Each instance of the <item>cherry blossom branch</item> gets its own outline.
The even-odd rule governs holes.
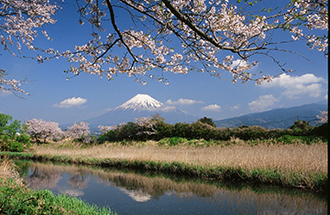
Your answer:
[[[5,75],[6,75],[6,71],[2,69],[0,69],[0,91],[5,92],[10,92],[14,94],[16,96],[20,98],[24,98],[22,97],[21,97],[15,92],[26,94],[24,95],[28,95],[28,93],[22,89],[19,87],[21,87],[21,83],[26,82],[28,81],[26,80],[19,80],[11,79],[13,80],[4,79]]]
[[[279,62],[273,54],[273,51],[295,54],[306,58],[293,50],[286,50],[280,46],[288,42],[294,42],[298,40],[305,40],[310,49],[314,48],[327,54],[328,48],[328,37],[326,32],[323,36],[319,35],[328,30],[328,2],[324,0],[295,0],[282,7],[271,10],[252,11],[250,7],[246,7],[247,13],[239,8],[240,1],[230,5],[228,0],[212,0],[208,1],[198,0],[163,0],[159,1],[151,0],[120,0],[116,3],[106,0],[103,5],[99,0],[88,0],[83,3],[76,0],[77,5],[80,16],[79,23],[84,25],[82,18],[87,20],[92,26],[92,39],[82,45],[61,53],[51,48],[44,50],[34,46],[33,41],[37,35],[39,28],[46,38],[50,39],[46,32],[41,28],[45,24],[56,22],[51,17],[58,7],[49,3],[49,0],[33,0],[27,1],[17,0],[2,0],[0,4],[0,45],[7,51],[16,56],[12,46],[16,44],[19,55],[22,44],[32,50],[45,53],[45,57],[38,54],[36,58],[40,63],[53,58],[66,57],[72,64],[67,71],[77,75],[83,72],[101,76],[106,75],[109,80],[119,73],[135,77],[138,82],[140,77],[155,77],[153,70],[162,72],[170,72],[184,74],[195,69],[201,72],[206,71],[215,77],[222,77],[222,73],[226,72],[233,77],[233,82],[255,80],[259,83],[263,80],[270,81],[271,75],[253,79],[249,71],[253,66],[257,65],[257,61],[251,62],[252,57],[260,54],[270,57],[279,67],[282,72],[288,72],[283,63]],[[126,9],[134,24],[129,30],[123,30],[123,27],[118,25],[115,15],[115,9]],[[284,41],[273,36],[280,30],[284,30],[292,37],[293,41]],[[98,35],[98,31],[105,31],[110,21],[110,31],[105,39],[102,32]],[[246,6],[252,3],[247,1],[242,1]],[[161,82],[164,76],[157,77]],[[176,41],[173,46],[172,40]],[[114,49],[116,44],[118,49]]]
[[[110,13],[111,21],[112,25],[114,29],[118,35],[120,40],[124,45],[134,60],[134,61],[138,61],[135,56],[132,52],[130,48],[127,45],[124,40],[121,32],[118,28],[115,20],[115,17],[112,5],[110,1],[111,0],[106,0],[107,5]]]
[[[169,0],[162,0],[162,1],[166,6],[177,18],[188,26],[202,38],[210,42],[215,46],[221,49],[225,50],[229,50],[235,53],[237,53],[237,49],[236,51],[233,47],[227,47],[220,44],[212,38],[210,37],[204,32],[196,26],[186,17],[182,14],[171,4]]]

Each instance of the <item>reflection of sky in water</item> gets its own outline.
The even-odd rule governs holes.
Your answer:
[[[124,188],[119,188],[121,191],[129,196],[134,200],[137,202],[145,202],[151,199],[151,195],[148,194],[143,192],[144,191],[138,190],[127,190]]]
[[[59,193],[64,194],[69,196],[78,197],[83,196],[84,194],[84,192],[80,190],[69,189],[65,189],[63,190],[60,188],[58,188]]]
[[[150,178],[142,175],[126,174],[119,172],[107,172],[78,167],[49,166],[44,164],[39,164],[35,166],[31,165],[27,182],[34,189],[48,189],[57,194],[65,194],[71,196],[77,197],[89,203],[101,206],[108,206],[120,214],[277,214],[326,214],[327,208],[327,203],[313,199],[284,195],[276,193],[266,194],[259,194],[249,190],[228,190],[224,188],[219,188],[213,185],[198,183],[192,181],[184,182],[177,182],[161,177]]]
[[[51,186],[48,188],[42,188],[44,189],[48,189],[57,194],[64,194],[69,196],[78,197],[85,195],[83,190],[78,187],[73,186],[71,182],[70,184],[70,180],[71,176],[70,175],[66,173],[62,173],[61,178],[62,179],[57,182],[56,186]]]

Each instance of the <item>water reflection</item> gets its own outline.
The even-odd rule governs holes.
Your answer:
[[[327,214],[327,200],[314,197],[311,193],[296,191],[293,193],[286,190],[280,190],[263,192],[263,190],[254,190],[248,187],[233,187],[229,188],[220,184],[215,182],[211,183],[198,180],[191,180],[183,178],[172,178],[156,175],[140,174],[132,172],[109,169],[95,169],[79,166],[63,166],[59,165],[28,162],[23,165],[22,169],[28,169],[26,180],[27,185],[34,189],[49,189],[55,193],[59,193],[78,197],[88,202],[101,206],[109,206],[119,214],[275,214]]]
[[[55,188],[58,183],[62,177],[62,171],[58,168],[53,168],[49,169],[44,167],[44,166],[37,165],[30,169],[30,173],[28,178],[26,180],[27,183],[30,188],[35,189],[50,189]]]

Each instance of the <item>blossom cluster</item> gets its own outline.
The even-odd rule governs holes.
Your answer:
[[[0,91],[5,92],[9,91],[16,92],[20,92],[25,94],[29,94],[27,92],[22,89],[21,88],[21,83],[24,82],[24,81],[12,79],[11,80],[7,79],[4,78],[5,74],[5,70],[0,69]]]
[[[71,65],[67,71],[77,75],[83,72],[106,77],[111,81],[116,74],[126,74],[145,84],[140,77],[155,78],[168,84],[163,76],[163,72],[169,72],[185,74],[193,70],[209,73],[213,76],[222,78],[224,73],[229,75],[233,82],[245,82],[251,80],[256,80],[258,84],[273,79],[270,75],[251,74],[251,69],[258,64],[257,57],[261,55],[268,57],[281,68],[280,72],[287,72],[291,70],[284,67],[285,63],[280,63],[272,53],[276,51],[295,53],[295,51],[277,48],[282,42],[294,42],[298,40],[305,40],[310,49],[316,49],[327,54],[328,48],[327,32],[328,28],[328,0],[295,0],[291,1],[281,8],[272,9],[254,10],[253,4],[263,4],[245,1],[213,0],[172,0],[121,0],[117,2],[105,1],[101,4],[96,0],[81,1],[77,0],[78,12],[81,18],[79,23],[84,24],[83,19],[88,21],[93,27],[92,38],[83,45],[76,45],[74,49],[60,52],[52,48],[42,50],[34,46],[33,41],[37,34],[37,30],[46,24],[52,24],[56,22],[52,17],[59,7],[48,0],[2,0],[0,4],[0,42],[4,49],[15,55],[11,48],[15,43],[19,51],[23,44],[33,50],[41,50],[45,56],[38,55],[36,59],[40,62],[53,58],[63,57],[68,59]],[[129,27],[117,25],[116,8],[125,8],[135,24]],[[1,79],[1,85],[10,85],[15,90],[19,90],[19,82]],[[283,41],[283,37],[276,37],[277,32],[283,30],[287,31],[293,40]],[[46,38],[50,39],[46,31],[40,31]],[[152,71],[161,71],[160,75],[156,75]],[[251,9],[244,10],[252,5]]]
[[[196,69],[202,72],[206,71],[217,77],[222,77],[222,72],[227,71],[232,74],[233,82],[240,80],[244,82],[252,79],[252,75],[248,70],[257,65],[257,61],[250,61],[251,57],[259,53],[274,58],[268,54],[270,50],[277,51],[276,45],[281,41],[270,42],[273,35],[278,29],[284,29],[291,33],[293,40],[305,39],[310,48],[316,47],[319,51],[327,51],[327,38],[311,34],[313,29],[326,30],[328,21],[327,10],[327,1],[297,0],[290,3],[283,8],[273,12],[262,11],[255,15],[242,12],[237,5],[230,4],[228,0],[212,0],[208,1],[200,0],[195,1],[179,0],[172,1],[166,0],[159,1],[129,0],[122,0],[117,4],[124,4],[134,20],[141,22],[144,26],[148,26],[147,30],[142,28],[119,29],[114,18],[111,22],[115,30],[115,34],[110,34],[104,39],[98,34],[86,44],[78,47],[72,52],[68,51],[64,54],[72,61],[78,63],[78,67],[74,65],[69,70],[75,74],[82,72],[100,75],[112,80],[114,74],[123,73],[136,77],[138,75],[147,76],[150,70],[159,69],[165,72],[185,74],[192,70]],[[272,77],[267,74],[254,80],[260,83],[265,80],[269,81]],[[122,55],[113,54],[111,49],[115,46],[123,49]],[[176,36],[182,47],[171,47],[171,42]],[[104,6],[111,9],[115,6],[109,1]],[[281,64],[274,60],[284,71],[290,71],[281,66]],[[89,1],[93,5],[97,4],[93,1]],[[102,21],[97,25],[102,26]],[[92,15],[89,20],[93,19]],[[191,62],[199,62],[195,64]]]
[[[321,115],[317,115],[317,117],[320,123],[328,123],[328,111],[321,111]]]
[[[293,7],[288,9],[288,13],[284,15],[284,19],[287,25],[287,27],[293,35],[292,36],[293,40],[298,40],[301,38],[307,39],[307,44],[311,50],[316,47],[318,51],[327,52],[328,45],[328,41],[327,37],[322,37],[312,34],[308,31],[304,32],[302,28],[298,25],[290,25],[297,19],[302,20],[306,20],[303,25],[307,30],[319,29],[324,30],[328,30],[328,10],[326,6],[328,1],[323,0],[319,1],[307,0],[296,0]]]
[[[78,123],[74,123],[74,125],[70,127],[68,127],[68,129],[66,133],[67,136],[76,139],[78,139],[86,137],[90,134],[89,126],[88,126],[89,124],[85,122],[82,122]]]
[[[66,138],[80,139],[87,143],[90,139],[90,132],[89,128],[88,123],[85,122],[75,123],[65,131],[64,131],[59,127],[59,123],[51,121],[47,121],[33,118],[33,119],[29,120],[26,122],[27,128],[27,133],[36,139],[36,141],[40,141],[40,139],[43,139],[45,143],[47,139],[55,141],[58,141],[65,138]]]
[[[20,53],[23,44],[30,50],[37,50],[33,42],[38,33],[37,30],[47,24],[54,24],[56,20],[52,18],[58,8],[55,4],[51,4],[49,0],[31,0],[27,1],[19,0],[0,0],[0,47],[2,46],[4,51],[9,51],[13,56],[17,56],[12,47],[16,45],[15,49]],[[21,81],[13,79],[12,80],[4,79],[1,74],[5,72],[0,67],[0,91],[14,91],[28,94],[21,87]],[[41,32],[49,41],[50,39],[46,31],[42,30]]]
[[[58,8],[57,6],[50,3],[49,0],[32,0],[28,1],[16,0],[1,0],[0,5],[0,15],[1,19],[0,26],[1,31],[0,37],[0,41],[5,50],[11,51],[10,47],[16,43],[17,49],[21,50],[23,44],[27,46],[30,49],[34,50],[35,48],[33,43],[34,39],[37,35],[37,29],[41,28],[44,24],[54,24],[56,20],[52,18]],[[50,39],[46,31],[43,30],[41,33],[48,39]]]
[[[26,123],[27,127],[27,133],[36,139],[36,141],[40,141],[40,139],[44,139],[44,143],[48,139],[56,141],[61,140],[65,135],[65,134],[59,126],[59,123],[51,121],[45,121],[40,119],[36,119],[34,118],[30,120],[29,119]]]
[[[154,134],[156,132],[155,127],[156,123],[157,125],[157,120],[152,119],[154,118],[146,117],[135,118],[135,122],[138,127],[139,125],[140,131],[138,134],[139,135],[143,134],[150,135]]]

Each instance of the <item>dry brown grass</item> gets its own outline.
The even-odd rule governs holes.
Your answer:
[[[280,144],[271,144],[263,143],[253,146],[243,143],[227,146],[213,145],[208,147],[204,146],[195,147],[185,144],[172,147],[159,147],[156,142],[149,141],[144,144],[137,144],[126,146],[110,143],[82,148],[66,143],[63,148],[63,144],[55,144],[35,146],[31,149],[35,155],[66,155],[74,158],[83,157],[104,159],[102,158],[148,161],[179,162],[189,164],[211,166],[220,166],[240,167],[245,169],[266,168],[278,168],[278,169],[298,172],[313,173],[317,172],[328,174],[328,144],[320,143],[309,145],[297,143],[288,145]]]
[[[2,183],[5,183],[5,180],[10,178],[14,179],[18,186],[23,186],[23,180],[19,175],[19,174],[16,169],[16,166],[13,161],[10,160],[5,158],[5,159],[2,160],[0,164],[0,179],[6,179],[4,180],[0,180],[0,185],[1,187]]]

